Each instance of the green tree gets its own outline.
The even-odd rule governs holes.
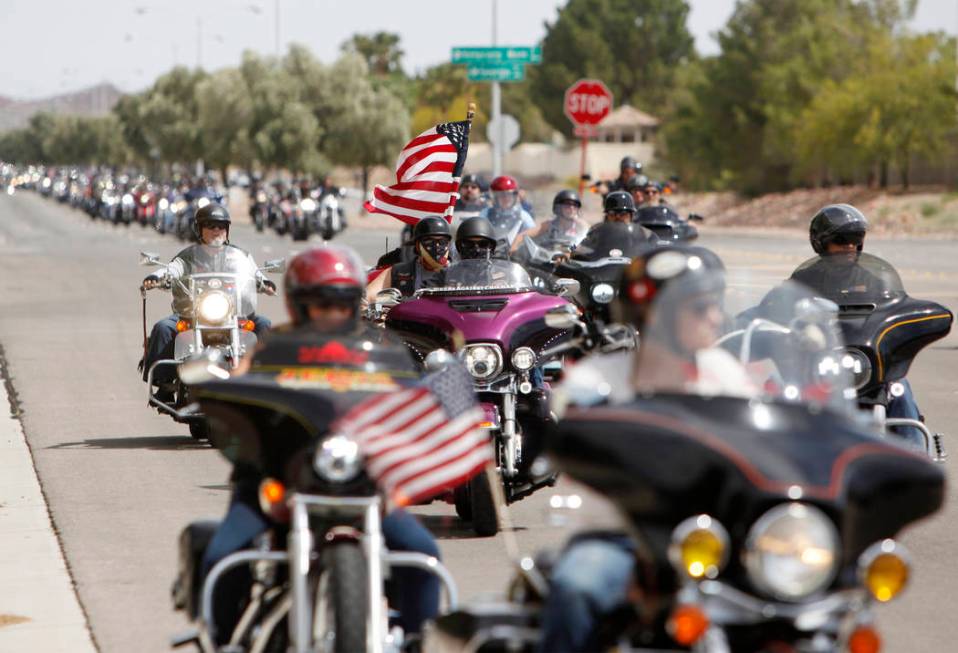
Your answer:
[[[253,159],[253,148],[249,131],[253,116],[253,102],[242,75],[238,69],[222,69],[200,82],[196,87],[198,124],[204,160],[210,166],[220,170],[223,180],[227,178],[227,167],[232,163],[240,163],[249,169]]]
[[[686,26],[689,7],[685,0],[569,0],[565,7],[561,8],[556,23],[546,24],[546,35],[542,43],[542,65],[527,67],[527,73],[531,82],[531,95],[546,121],[559,131],[571,134],[572,126],[563,113],[563,98],[565,90],[580,77],[601,78],[614,93],[617,104],[632,104],[657,115],[661,113],[673,86],[676,69],[694,56],[693,39]]]
[[[342,44],[341,49],[344,54],[358,54],[365,60],[369,70],[373,75],[384,76],[402,72],[402,58],[405,54],[401,47],[401,37],[395,33],[380,31],[372,34],[355,34],[347,41]]]

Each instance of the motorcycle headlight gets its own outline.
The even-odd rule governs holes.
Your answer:
[[[198,300],[198,311],[200,316],[205,321],[214,324],[218,324],[226,320],[230,313],[231,307],[231,303],[229,298],[225,293],[216,291],[204,293]]]
[[[601,304],[607,304],[613,300],[615,293],[613,288],[610,284],[604,283],[600,283],[592,287],[591,292],[591,296],[594,301]]]
[[[256,198],[257,202],[264,203],[266,202],[266,193],[261,191],[257,193]]]
[[[166,210],[169,206],[169,201],[165,198],[161,198],[158,203],[160,210]]]
[[[350,480],[358,475],[361,469],[361,458],[357,442],[341,435],[335,435],[324,440],[316,451],[313,462],[314,468],[321,478],[334,482],[344,482]]]
[[[802,599],[826,587],[834,577],[838,561],[838,535],[832,522],[818,509],[810,505],[794,502],[777,506],[765,513],[751,528],[747,538],[744,562],[749,579],[757,589],[780,600],[795,601]]]
[[[313,212],[316,208],[316,202],[310,198],[306,198],[300,201],[300,208],[305,212]]]
[[[520,347],[514,351],[511,357],[512,364],[517,370],[524,371],[531,369],[535,364],[536,360],[536,356],[533,350],[527,347]]]
[[[129,194],[124,194],[121,201],[123,205],[131,205],[135,204],[135,202],[133,196]]]
[[[854,387],[859,390],[870,382],[872,374],[872,365],[867,355],[863,352],[854,348],[847,348],[840,354],[840,365],[852,375]]]
[[[477,345],[469,345],[465,348],[464,363],[468,372],[475,378],[481,380],[493,378],[502,368],[502,356],[498,346],[490,344],[489,345],[479,344]]]

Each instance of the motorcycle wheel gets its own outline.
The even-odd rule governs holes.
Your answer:
[[[454,500],[454,504],[457,516],[464,521],[472,521],[472,513],[471,494],[469,490],[470,484],[466,483],[455,488],[453,492]]]
[[[326,646],[319,648],[336,653],[349,653],[366,650],[367,572],[365,559],[360,543],[351,541],[334,542],[323,549],[323,571],[318,587],[316,616],[326,621],[316,634],[318,639],[325,640]]]
[[[489,480],[489,475],[483,471],[472,478],[469,483],[469,490],[473,530],[480,537],[494,536],[499,530],[498,516],[493,494]]]
[[[197,421],[190,421],[189,424],[190,434],[192,438],[198,441],[207,441],[209,438],[209,428],[208,423],[204,420],[199,420]]]

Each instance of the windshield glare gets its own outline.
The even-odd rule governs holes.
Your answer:
[[[522,267],[515,263],[498,259],[467,259],[451,265],[445,272],[445,281],[443,289],[458,289],[472,287],[492,287],[516,290],[530,289],[532,285],[529,275]]]
[[[864,253],[854,252],[849,254],[841,253],[816,257],[807,261],[793,272],[792,279],[807,286],[813,294],[826,298],[840,305],[863,303],[880,303],[906,295],[900,276],[892,265],[879,257]]]

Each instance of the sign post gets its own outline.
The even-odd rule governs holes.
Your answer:
[[[575,126],[575,135],[581,138],[581,149],[579,195],[583,195],[585,183],[584,179],[586,162],[588,140],[595,134],[595,126],[609,114],[613,105],[613,94],[603,82],[593,79],[580,79],[566,90],[564,98],[564,113]]]

